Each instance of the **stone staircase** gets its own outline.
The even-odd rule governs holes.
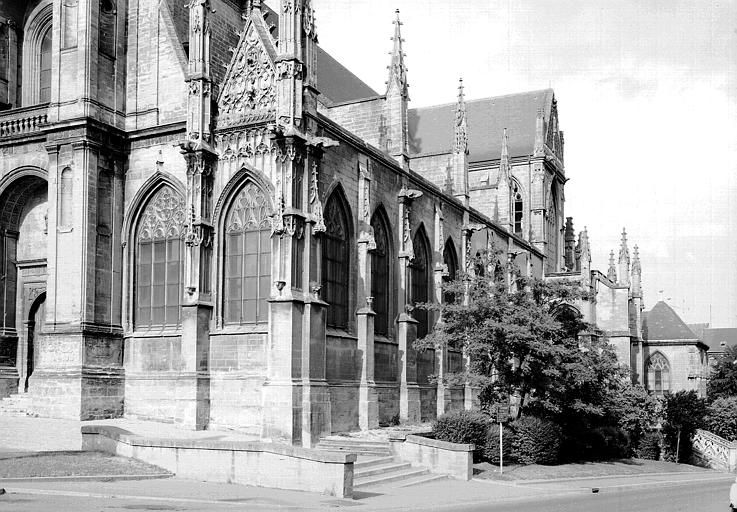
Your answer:
[[[0,399],[0,414],[6,415],[25,416],[38,416],[31,412],[30,403],[30,396],[25,393],[15,393],[7,397]]]
[[[330,436],[320,440],[316,448],[321,450],[353,453],[357,453],[357,459],[354,465],[354,489],[365,490],[369,488],[389,486],[394,487],[405,487],[445,478],[445,476],[430,474],[426,468],[420,467],[414,467],[409,463],[398,460],[393,456],[389,441],[378,441],[338,436]]]

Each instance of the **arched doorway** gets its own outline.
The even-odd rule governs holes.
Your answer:
[[[24,168],[12,172],[0,181],[0,357],[0,366],[13,368],[19,380],[12,384],[12,389],[24,390],[28,375],[28,328],[32,322],[36,340],[39,329],[37,317],[44,312],[41,296],[46,291],[46,259],[48,223],[47,200],[48,187],[45,170],[33,168]],[[34,350],[32,365],[37,358],[38,350]]]
[[[29,380],[36,366],[39,352],[37,349],[39,337],[38,335],[43,332],[45,316],[45,307],[46,293],[43,292],[33,301],[29,310],[26,322],[26,346],[24,390],[27,392],[29,387]]]

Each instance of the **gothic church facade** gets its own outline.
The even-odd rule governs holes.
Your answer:
[[[280,0],[278,14],[255,0],[29,0],[0,4],[0,348],[0,397],[20,393],[29,409],[43,415],[88,419],[121,416],[175,422],[190,428],[238,428],[272,440],[310,446],[327,433],[370,428],[397,418],[410,423],[473,404],[473,389],[433,383],[428,377],[462,368],[462,353],[413,350],[413,340],[431,330],[436,317],[413,307],[416,302],[444,301],[440,283],[469,267],[473,255],[493,247],[503,249],[491,272],[508,280],[513,268],[533,277],[575,272],[576,263],[566,262],[564,223],[564,142],[552,89],[466,102],[461,83],[450,104],[411,110],[399,17],[395,21],[387,90],[375,92],[319,46],[310,0]]]

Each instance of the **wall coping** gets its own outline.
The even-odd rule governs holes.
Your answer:
[[[475,444],[465,444],[442,441],[428,437],[429,432],[406,433],[398,432],[388,434],[389,440],[395,442],[404,442],[446,450],[460,452],[471,452],[475,450]]]
[[[356,462],[356,454],[324,451],[273,443],[257,441],[250,442],[246,441],[228,441],[193,439],[151,438],[139,436],[118,427],[101,425],[81,426],[81,434],[86,435],[103,435],[112,439],[134,446],[172,448],[213,450],[234,451],[263,452],[326,463],[344,464]]]

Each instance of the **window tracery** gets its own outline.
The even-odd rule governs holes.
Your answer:
[[[326,230],[323,236],[322,261],[323,298],[330,305],[327,314],[327,325],[334,328],[346,329],[348,325],[348,316],[349,300],[348,296],[349,284],[349,237],[347,213],[336,194],[332,194],[325,207],[325,220]]]
[[[371,289],[371,294],[374,298],[373,307],[375,313],[374,322],[374,331],[376,335],[388,336],[389,330],[389,312],[390,260],[389,241],[388,230],[381,214],[377,211],[371,219],[371,227],[373,228],[376,247],[371,254]]]

